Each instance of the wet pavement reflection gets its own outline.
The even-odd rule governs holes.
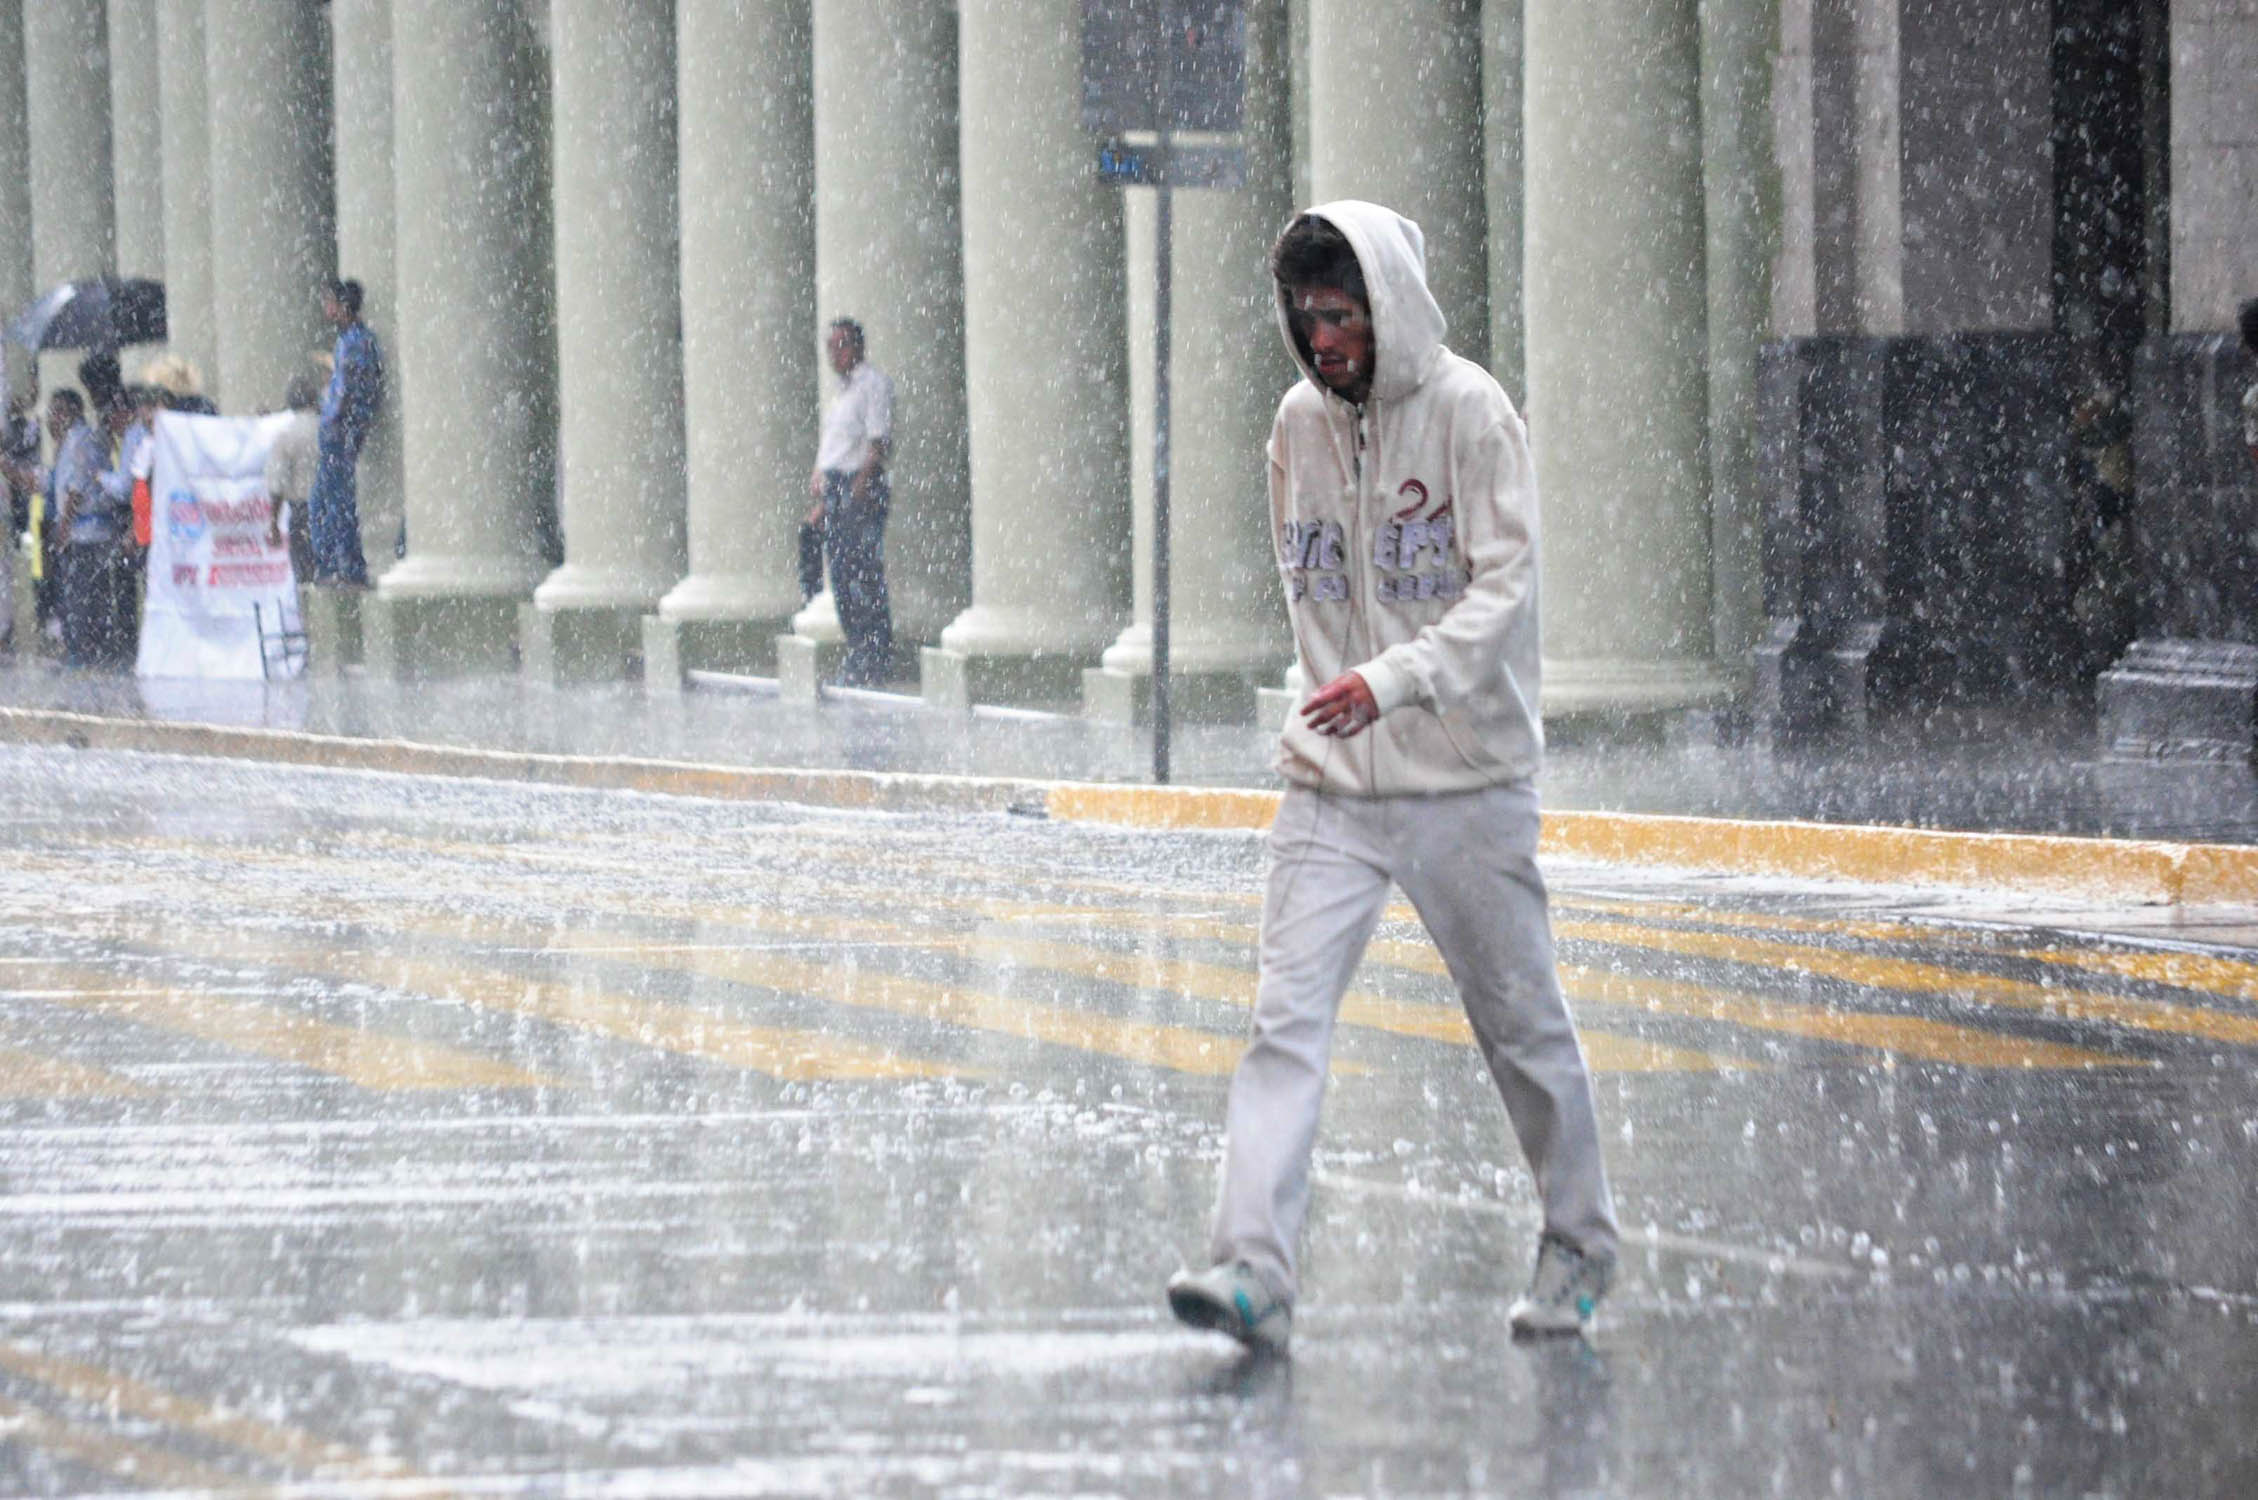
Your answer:
[[[0,749],[0,1494],[1258,1495],[2235,1494],[2258,1490],[2258,1253],[2249,1236],[2258,1153],[2258,950],[2135,934],[2108,913],[1554,864],[1562,958],[1593,1064],[1627,1242],[1622,1278],[1593,1339],[1517,1346],[1503,1324],[1534,1247],[1534,1195],[1435,956],[1408,911],[1392,910],[1343,1008],[1291,1364],[1256,1362],[1165,1317],[1160,1282],[1202,1242],[1227,1079],[1249,1008],[1260,841],[1244,834],[1139,834],[1014,818],[877,815],[53,749]]]

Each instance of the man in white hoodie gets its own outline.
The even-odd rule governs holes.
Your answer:
[[[1444,319],[1426,284],[1423,238],[1415,223],[1375,204],[1343,200],[1296,216],[1271,256],[1281,329],[1305,377],[1282,398],[1267,451],[1274,534],[1302,671],[1318,688],[1284,728],[1277,765],[1289,785],[1272,830],[1252,1040],[1230,1086],[1222,1179],[1206,1270],[1173,1276],[1167,1294],[1177,1317],[1275,1353],[1287,1347],[1296,1290],[1296,1252],[1336,1010],[1395,882],[1404,889],[1443,955],[1534,1176],[1545,1214],[1531,1286],[1509,1313],[1515,1334],[1580,1332],[1612,1279],[1618,1231],[1603,1167],[1588,1070],[1557,979],[1544,884],[1534,862],[1539,820],[1534,780],[1540,766],[1537,500],[1525,427],[1490,374],[1443,347]]]

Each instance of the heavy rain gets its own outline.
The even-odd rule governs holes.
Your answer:
[[[2222,1495],[2258,1492],[2258,1076],[2258,114],[2258,15],[2198,0],[0,0],[0,1213],[0,1496],[1141,1496]]]

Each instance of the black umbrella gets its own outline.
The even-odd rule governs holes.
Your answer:
[[[165,289],[158,281],[105,276],[64,283],[41,295],[12,318],[5,329],[5,341],[33,350],[88,348],[114,350],[122,346],[163,340],[167,335]]]

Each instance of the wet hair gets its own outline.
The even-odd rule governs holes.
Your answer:
[[[284,400],[285,408],[292,411],[309,410],[318,406],[320,399],[320,385],[312,374],[303,372],[292,377],[286,389]]]
[[[201,392],[201,375],[193,363],[177,353],[168,353],[151,360],[141,368],[140,377],[146,384],[158,387],[173,398],[196,396]]]
[[[358,319],[361,313],[364,299],[364,289],[356,279],[340,278],[329,283],[329,294],[350,318]]]
[[[1275,281],[1283,287],[1334,288],[1369,304],[1361,265],[1350,242],[1337,226],[1321,216],[1305,213],[1294,218],[1279,236],[1270,253],[1270,270]]]
[[[123,375],[116,353],[98,349],[84,357],[77,366],[79,379],[89,398],[97,406],[108,407],[123,390]]]
[[[842,316],[832,320],[829,326],[830,330],[845,332],[854,348],[858,353],[863,351],[866,347],[864,331],[861,324],[855,318]]]
[[[2246,349],[2258,356],[2258,297],[2243,301],[2238,310],[2238,324],[2241,338]]]
[[[69,411],[74,421],[83,419],[87,404],[77,391],[69,388],[58,388],[49,395],[49,406],[60,406]]]

